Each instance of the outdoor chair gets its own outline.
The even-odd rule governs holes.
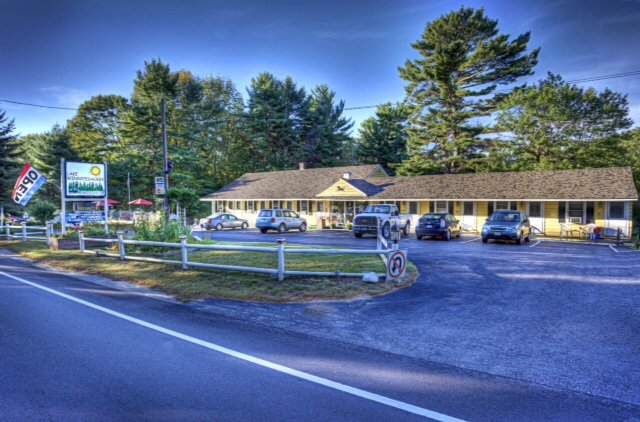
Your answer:
[[[560,239],[566,238],[568,234],[570,239],[574,239],[573,238],[574,227],[569,223],[561,223],[560,226]]]

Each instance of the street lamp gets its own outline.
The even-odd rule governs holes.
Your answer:
[[[168,195],[169,185],[169,174],[172,168],[169,168],[168,153],[168,146],[166,128],[166,110],[168,102],[174,102],[177,109],[182,109],[180,99],[169,101],[162,99],[161,102],[161,121],[163,144],[163,171],[165,191],[164,200],[165,221],[168,225],[170,217],[170,207]]]

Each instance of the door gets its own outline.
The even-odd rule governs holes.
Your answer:
[[[461,228],[466,231],[477,231],[477,222],[475,208],[475,202],[471,201],[464,201],[463,204],[462,211]]]
[[[240,226],[241,224],[239,219],[233,215],[229,215],[228,218],[228,227],[233,228],[241,227]]]
[[[618,229],[621,229],[623,238],[629,236],[628,202],[622,201],[615,201],[613,202],[608,202],[606,209],[606,236],[616,236]]]
[[[532,233],[543,234],[545,229],[544,225],[545,221],[544,216],[544,204],[541,202],[528,202],[528,215]]]

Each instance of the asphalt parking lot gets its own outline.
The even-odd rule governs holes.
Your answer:
[[[210,311],[316,336],[334,339],[412,357],[561,389],[565,389],[640,405],[640,252],[608,247],[535,241],[521,246],[507,243],[482,244],[474,235],[450,241],[406,239],[401,243],[409,249],[409,257],[419,268],[421,275],[416,284],[385,297],[340,303],[336,302],[281,305],[208,300],[191,305]],[[356,239],[347,232],[272,233],[248,232],[208,232],[201,235],[221,240],[256,242],[286,237],[288,243],[367,248],[375,245],[375,239]]]

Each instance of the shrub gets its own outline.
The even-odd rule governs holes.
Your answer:
[[[32,203],[28,208],[29,215],[33,217],[36,221],[36,222],[44,225],[48,221],[54,218],[57,208],[53,203],[46,201],[41,200],[37,200]]]

